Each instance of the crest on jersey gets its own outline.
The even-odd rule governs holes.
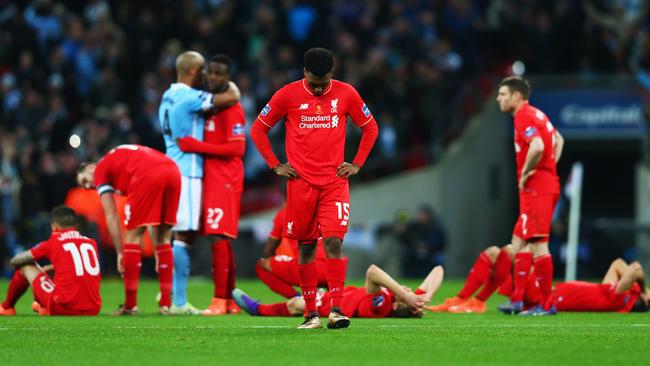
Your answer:
[[[537,132],[536,128],[532,126],[530,126],[526,128],[524,133],[526,137],[530,138],[530,137],[534,136]]]
[[[240,136],[244,135],[245,129],[244,131],[244,127],[242,123],[238,123],[233,126],[232,135],[235,136]]]
[[[320,114],[324,113],[322,111],[322,105],[321,103],[317,103],[315,106],[316,110],[315,114]]]
[[[370,112],[368,107],[367,107],[365,103],[364,103],[362,107],[362,111],[366,118],[368,118],[370,116]]]
[[[213,120],[211,119],[210,119],[207,127],[207,131],[215,131],[215,124]]]
[[[294,222],[292,221],[291,221],[287,223],[287,234],[292,234],[293,232],[293,226]]]
[[[262,116],[266,117],[271,110],[271,108],[269,104],[268,104],[262,109],[261,114]]]
[[[337,104],[338,106],[338,98],[331,100],[331,113],[338,113]]]

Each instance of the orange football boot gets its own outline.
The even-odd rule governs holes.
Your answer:
[[[462,303],[467,301],[467,299],[463,299],[457,296],[454,297],[445,299],[445,300],[442,304],[429,306],[426,309],[433,312],[446,312],[452,306],[456,306],[462,304]]]
[[[240,314],[241,312],[241,310],[234,300],[235,299],[228,299],[227,302],[227,313],[230,314]]]
[[[15,316],[16,314],[15,308],[11,308],[5,309],[0,303],[0,316]]]
[[[486,313],[486,303],[476,298],[471,298],[471,299],[459,305],[453,306],[448,309],[448,312],[453,313]]]
[[[212,301],[208,308],[203,311],[203,315],[208,316],[215,316],[224,315],[228,312],[227,308],[228,300],[223,298],[218,298],[214,297]]]

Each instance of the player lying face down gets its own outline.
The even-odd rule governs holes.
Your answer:
[[[366,275],[365,286],[361,287],[348,286],[344,290],[341,308],[345,315],[351,317],[375,318],[398,317],[422,317],[424,306],[429,303],[441,284],[445,273],[441,266],[434,267],[415,292],[395,281],[391,276],[376,265],[371,265],[367,270]],[[237,288],[232,294],[239,306],[251,315],[268,316],[304,316],[305,304],[303,297],[295,297],[285,302],[273,304],[261,304]],[[319,313],[328,315],[330,308],[329,293],[325,292],[319,295],[317,304]]]

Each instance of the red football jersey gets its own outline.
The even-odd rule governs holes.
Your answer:
[[[55,287],[52,297],[53,301],[69,310],[78,311],[90,311],[97,310],[101,307],[100,286],[100,266],[97,253],[97,244],[93,239],[83,236],[75,229],[69,229],[57,232],[53,232],[50,238],[34,247],[30,251],[35,260],[49,259],[55,268],[55,275],[54,279]]]
[[[275,215],[273,221],[273,226],[272,230],[269,235],[271,237],[275,239],[281,239],[283,236],[283,232],[285,225],[286,208],[282,207]]]
[[[164,154],[148,147],[137,145],[120,145],[113,149],[108,153],[97,163],[94,175],[94,184],[100,195],[109,191],[115,191],[123,195],[128,195],[131,184],[136,182],[145,174],[160,164],[176,164]]]
[[[303,79],[286,85],[276,92],[258,116],[258,120],[270,128],[274,126],[281,118],[285,117],[286,133],[286,152],[289,163],[298,173],[302,179],[315,186],[323,186],[336,179],[336,168],[344,162],[344,151],[346,135],[346,120],[349,115],[356,126],[361,127],[373,120],[373,116],[354,87],[338,80],[332,80],[322,96],[315,96],[308,87],[306,80]]]
[[[222,158],[208,155],[204,155],[204,185],[205,189],[209,189],[235,191],[239,192],[243,191],[244,177],[243,161],[241,157]],[[240,102],[211,116],[206,120],[204,130],[204,142],[212,144],[222,144],[234,141],[245,141],[245,118],[243,109]]]
[[[540,137],[544,144],[544,151],[541,159],[536,167],[536,171],[527,182],[523,193],[534,194],[558,194],[560,190],[558,177],[556,173],[556,166],[554,150],[555,140],[555,129],[549,119],[543,112],[527,103],[526,102],[514,116],[514,125],[515,129],[514,136],[518,181],[520,180],[531,140],[536,137]]]
[[[554,302],[558,311],[598,311],[621,312],[628,312],[632,309],[640,294],[640,288],[636,282],[630,290],[626,291],[621,294],[617,295],[615,291],[616,287],[616,283],[602,284],[579,281],[571,281],[569,282],[556,284]]]
[[[367,293],[365,287],[346,286],[344,290],[341,302],[341,310],[347,317],[370,318],[384,318],[390,316],[393,309],[393,304],[395,300],[395,295],[390,290],[383,288],[376,293],[371,294]],[[329,314],[331,305],[329,292],[325,292],[317,302],[319,312],[323,317]]]

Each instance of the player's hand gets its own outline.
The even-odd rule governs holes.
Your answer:
[[[122,253],[117,253],[117,269],[121,276],[123,276],[124,272],[123,257]]]
[[[522,191],[525,189],[525,186],[527,182],[533,175],[536,171],[535,169],[534,169],[521,176],[519,186],[519,190]]]
[[[289,179],[298,178],[299,176],[297,172],[289,163],[284,163],[286,164],[281,164],[273,168],[273,170],[278,176],[282,176],[287,178]]]
[[[413,293],[409,293],[406,299],[405,300],[406,304],[413,308],[416,312],[422,310],[426,304],[426,299],[421,295],[416,295]]]
[[[186,152],[190,150],[190,145],[191,143],[200,142],[200,141],[190,136],[186,136],[188,137],[179,138],[175,139],[178,146],[181,151]]]
[[[361,167],[357,165],[344,162],[337,169],[337,176],[340,177],[344,178],[348,178],[351,176],[355,175],[359,172],[360,168]]]

